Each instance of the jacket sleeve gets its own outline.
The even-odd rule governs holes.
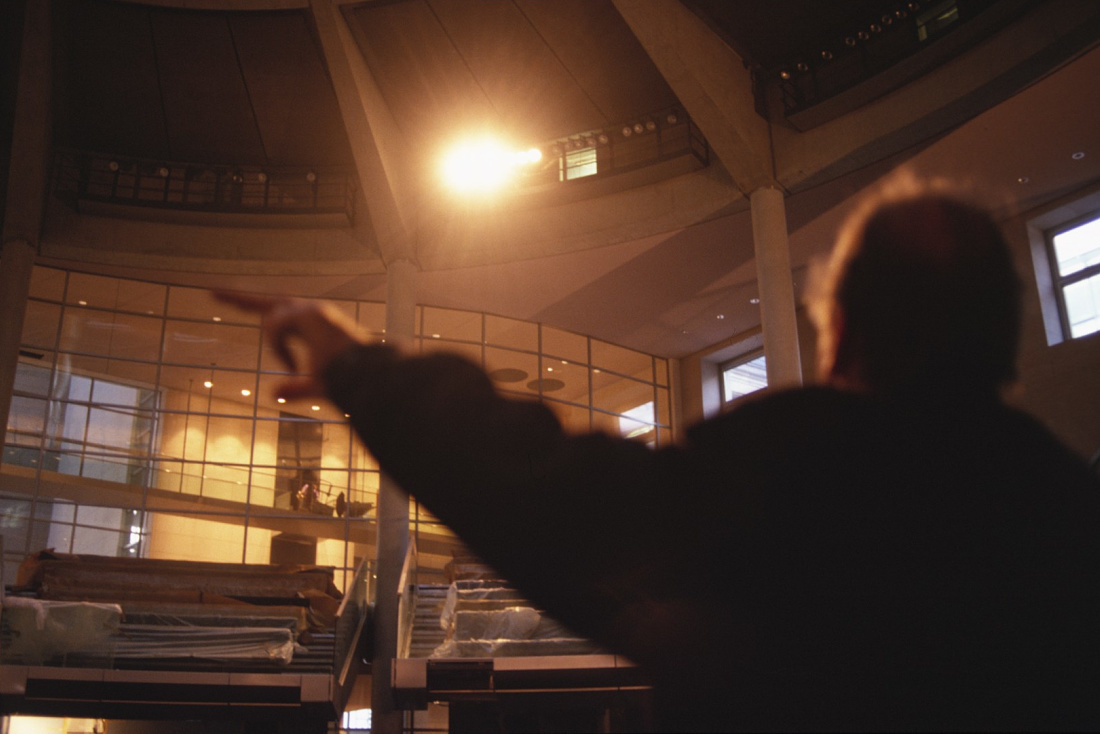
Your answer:
[[[460,357],[443,353],[403,358],[385,344],[352,348],[330,366],[324,376],[331,398],[349,415],[354,428],[382,467],[395,480],[535,602],[577,632],[609,646],[623,648],[615,630],[624,615],[636,615],[651,605],[654,591],[671,593],[679,562],[659,540],[663,531],[676,522],[667,499],[678,491],[677,449],[654,451],[638,443],[603,434],[569,435],[548,408],[538,402],[501,397],[481,368]],[[627,654],[644,657],[644,651],[629,650]]]

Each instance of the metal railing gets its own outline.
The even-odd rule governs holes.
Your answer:
[[[574,181],[608,177],[683,156],[693,157],[700,168],[709,164],[709,145],[699,129],[681,108],[666,108],[620,123],[559,138],[541,145],[542,158],[539,163],[524,174],[520,186],[532,187],[550,184],[568,184]]]
[[[334,676],[334,690],[337,697],[336,710],[342,711],[348,699],[366,652],[365,648],[370,636],[370,614],[374,598],[373,565],[371,560],[363,558],[351,583],[347,589],[336,616],[334,632],[333,670]]]
[[[354,169],[347,167],[255,166],[187,163],[147,158],[128,157],[72,149],[55,149],[53,163],[53,189],[58,198],[75,206],[82,201],[155,208],[208,212],[280,214],[345,214],[351,222],[354,217],[354,195],[358,185]]]
[[[397,590],[399,602],[398,607],[398,634],[397,657],[402,658],[409,657],[417,603],[418,591],[418,573],[419,561],[415,537],[410,539],[403,565]]]

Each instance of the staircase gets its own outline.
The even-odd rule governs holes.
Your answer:
[[[493,569],[468,552],[457,552],[448,567],[449,585],[427,584],[418,586],[409,658],[476,658],[599,654],[603,651],[589,641],[577,636],[537,609]]]
[[[417,586],[417,598],[414,614],[414,620],[409,653],[410,658],[429,658],[433,651],[445,641],[445,631],[441,625],[441,619],[450,585],[440,584],[422,584]]]

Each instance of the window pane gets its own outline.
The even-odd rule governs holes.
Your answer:
[[[161,319],[79,308],[66,308],[63,321],[61,342],[62,350],[122,358],[150,360],[155,359],[160,350],[162,323]]]
[[[604,373],[593,374],[593,406],[600,410],[616,414],[622,415],[645,404],[651,404],[654,399],[654,390],[653,385]]]
[[[1066,276],[1090,266],[1100,264],[1100,217],[1067,231],[1054,236],[1053,240],[1054,250],[1058,265],[1058,271],[1061,276]]]
[[[486,343],[522,350],[536,351],[538,347],[538,326],[534,323],[494,316],[485,316],[485,339]]]
[[[167,321],[163,358],[165,362],[185,364],[255,369],[259,354],[259,330],[255,328],[210,323]]]
[[[728,368],[723,371],[723,379],[724,401],[728,402],[737,398],[767,387],[766,360],[763,355],[749,361]]]
[[[61,307],[56,305],[38,301],[28,300],[23,327],[21,344],[25,347],[39,347],[40,349],[23,350],[41,353],[41,348],[52,349],[56,343],[58,326],[60,321]]]
[[[597,158],[596,147],[586,147],[576,150],[566,152],[562,160],[561,180],[569,180],[597,174]]]
[[[1063,291],[1067,315],[1070,326],[1072,338],[1077,338],[1100,331],[1100,273],[1084,280],[1066,286]]]
[[[35,266],[32,272],[30,287],[30,297],[56,301],[61,301],[63,296],[65,281],[65,271],[39,266]]]
[[[552,394],[555,399],[586,405],[589,403],[589,370],[583,365],[575,364],[568,361],[547,357],[543,357],[542,364],[543,394]]]
[[[527,385],[538,378],[538,359],[537,355],[498,349],[486,348],[485,353],[485,368],[497,389],[503,391],[528,393]]]
[[[208,290],[173,286],[169,292],[168,311],[170,316],[192,319],[208,320],[212,322],[229,322],[258,324],[261,317],[257,314],[246,312],[216,300]]]
[[[591,339],[592,366],[608,369],[619,374],[631,376],[644,381],[653,381],[653,360],[651,356],[622,347],[604,342],[596,339]]]
[[[429,307],[424,307],[423,312],[423,335],[427,338],[475,342],[481,342],[481,314],[477,313]]]
[[[547,326],[542,326],[542,350],[544,354],[563,358],[575,363],[587,363],[588,359],[587,337]]]

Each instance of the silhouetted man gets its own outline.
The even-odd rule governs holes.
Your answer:
[[[1013,376],[1019,324],[1019,287],[1008,249],[994,222],[978,208],[926,187],[881,197],[858,212],[843,230],[813,311],[819,327],[821,385],[767,394],[688,430],[679,445],[657,450],[604,434],[568,435],[546,406],[501,398],[480,368],[454,355],[403,356],[387,345],[364,345],[335,313],[308,301],[238,295],[224,297],[264,315],[266,334],[291,364],[288,340],[303,340],[311,361],[281,388],[286,398],[325,393],[343,409],[383,468],[533,600],[566,625],[641,664],[654,680],[660,727],[671,731],[753,729],[1100,729],[1100,602],[1098,598],[1100,490],[1084,463],[1031,418],[1002,404],[999,391]]]

